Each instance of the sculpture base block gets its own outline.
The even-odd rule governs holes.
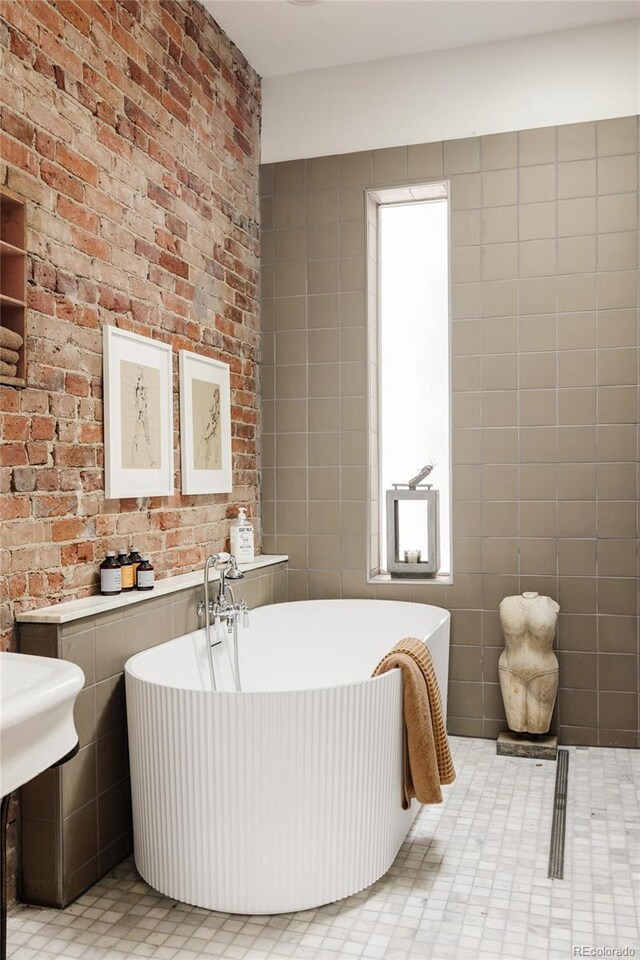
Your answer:
[[[557,754],[557,737],[549,735],[521,734],[508,730],[499,734],[497,741],[497,755],[550,760],[556,760]]]

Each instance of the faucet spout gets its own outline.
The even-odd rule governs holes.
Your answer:
[[[217,690],[216,683],[212,646],[220,643],[222,639],[216,628],[211,636],[211,616],[213,616],[216,625],[221,626],[226,623],[228,633],[234,635],[234,662],[235,686],[237,691],[241,690],[238,654],[237,621],[238,613],[243,613],[247,605],[236,604],[232,589],[227,583],[227,579],[242,579],[245,575],[238,570],[235,556],[225,553],[219,553],[208,557],[205,564],[204,579],[204,588],[205,638],[209,660],[212,690]],[[209,600],[209,572],[212,565],[219,574],[219,583],[217,595],[214,600]],[[226,599],[229,593],[230,600]]]
[[[215,566],[216,558],[214,555],[210,555],[205,562],[204,574],[205,618],[205,640],[207,649],[210,672],[211,688],[215,692],[217,688],[216,684],[215,671],[211,646],[211,628],[209,598],[209,572],[212,565]]]

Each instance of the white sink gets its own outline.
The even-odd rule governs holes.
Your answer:
[[[0,796],[4,797],[58,761],[73,749],[78,741],[73,718],[73,704],[84,682],[84,672],[76,665],[64,660],[13,653],[0,653]]]

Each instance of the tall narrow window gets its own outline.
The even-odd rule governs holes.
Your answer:
[[[448,217],[447,183],[441,183],[369,192],[369,368],[370,398],[373,426],[370,449],[371,539],[370,574],[384,574],[388,571],[387,528],[391,529],[400,566],[393,575],[402,577],[402,561],[408,560],[406,569],[416,576],[416,551],[424,563],[437,547],[438,559],[429,575],[448,578],[451,573],[450,503],[451,496]],[[432,512],[427,523],[428,501],[419,498],[399,501],[395,526],[387,521],[387,490],[405,491],[407,483],[431,463],[434,469],[421,481],[437,491],[437,520]]]

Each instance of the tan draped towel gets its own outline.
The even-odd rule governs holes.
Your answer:
[[[17,366],[14,364],[9,364],[0,359],[0,375],[11,377],[16,377],[17,373]]]
[[[0,326],[0,347],[5,347],[11,350],[18,350],[22,346],[23,340],[21,335],[6,327]]]
[[[404,730],[402,808],[408,810],[413,796],[422,804],[442,803],[441,784],[451,784],[456,778],[449,746],[438,683],[430,653],[424,643],[415,638],[409,637],[398,642],[382,659],[371,676],[377,676],[398,667],[402,672],[404,705]]]

